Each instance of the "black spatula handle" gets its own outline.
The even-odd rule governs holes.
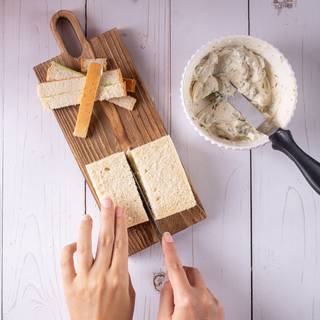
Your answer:
[[[306,179],[314,190],[320,195],[320,163],[318,162],[303,151],[295,142],[290,131],[279,128],[276,132],[272,134],[269,138],[272,143],[273,149],[281,151],[294,161]]]

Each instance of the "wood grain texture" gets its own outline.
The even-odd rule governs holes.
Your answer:
[[[170,132],[170,116],[171,112],[170,95],[170,76],[171,72],[170,61],[170,0],[152,1],[147,0],[133,1],[124,1],[119,5],[115,5],[113,1],[96,0],[88,2],[88,10],[87,33],[89,37],[109,29],[117,25],[124,43],[129,52],[142,79],[168,132]],[[129,258],[129,269],[133,285],[136,289],[136,298],[134,320],[156,319],[159,301],[159,293],[154,289],[153,282],[154,274],[165,270],[160,246],[158,244],[144,250]],[[94,235],[95,243],[98,236],[99,212],[89,190],[86,199],[87,211],[93,216],[94,224]],[[105,12],[112,12],[112,15],[105,16]]]
[[[84,165],[105,157],[120,150],[124,151],[149,142],[159,138],[166,134],[162,121],[155,109],[154,105],[143,84],[123,43],[117,30],[113,29],[89,40],[96,57],[107,57],[110,69],[120,68],[125,78],[133,78],[137,80],[136,96],[137,100],[136,106],[132,112],[119,108],[108,102],[95,102],[90,128],[86,139],[80,139],[73,136],[73,129],[76,121],[77,107],[62,108],[54,111],[55,115],[78,164],[99,206],[99,201]],[[186,228],[191,225],[200,221],[206,217],[205,213],[196,195],[197,206],[161,220],[161,224],[164,230],[168,230],[173,234]],[[132,254],[144,249],[157,241],[156,235],[149,222],[128,228],[129,238],[129,253]],[[44,82],[49,61],[35,67],[34,70],[40,82]],[[70,58],[65,52],[57,59],[67,66],[77,64],[78,70],[80,61],[76,61]],[[91,48],[88,52],[87,47],[82,47],[82,57],[92,57]]]
[[[320,319],[320,270],[319,266],[320,252],[320,222],[319,218],[320,206],[319,196],[312,190],[296,167],[288,158],[267,146],[253,151],[253,249],[254,319],[296,320],[301,319]],[[297,6],[291,9],[283,9],[280,13],[267,3],[251,0],[251,33],[272,43],[282,51],[292,65],[297,78],[299,93],[297,109],[289,127],[297,143],[314,157],[320,160],[320,147],[319,142],[320,130],[318,98],[320,76],[319,39],[320,23],[318,16],[320,5],[318,1],[297,2]]]
[[[246,320],[251,318],[250,257],[250,173],[249,151],[239,152],[221,149],[207,142],[197,134],[187,120],[182,109],[179,90],[182,72],[187,62],[198,48],[212,39],[230,34],[247,33],[247,1],[193,1],[182,1],[172,1],[171,20],[171,71],[172,75],[171,84],[172,107],[171,111],[172,135],[193,182],[201,197],[208,214],[208,218],[205,222],[193,227],[192,232],[185,232],[177,236],[177,243],[178,249],[184,263],[198,267],[206,280],[206,284],[222,302],[225,308],[225,319]]]
[[[311,190],[293,164],[281,154],[267,146],[253,151],[252,175],[253,243],[250,244],[250,173],[248,153],[221,150],[205,142],[193,132],[181,111],[179,93],[179,82],[184,65],[194,51],[209,39],[233,33],[247,33],[247,23],[251,21],[251,34],[272,42],[288,57],[296,72],[299,89],[299,103],[290,127],[298,143],[315,157],[320,158],[318,139],[320,133],[317,88],[319,81],[319,4],[314,0],[298,1],[295,8],[279,12],[273,9],[271,1],[250,0],[250,21],[248,21],[248,2],[243,0],[213,1],[126,0],[120,1],[87,0],[88,37],[99,34],[117,25],[126,46],[167,130],[171,132],[179,153],[208,212],[208,220],[174,236],[184,264],[196,265],[203,273],[208,286],[224,304],[227,319],[281,320],[288,319],[316,319],[320,318],[319,267],[319,197]],[[62,246],[77,238],[77,229],[81,214],[85,211],[93,213],[95,233],[97,235],[99,212],[90,191],[85,192],[84,181],[51,113],[43,113],[34,89],[36,84],[31,68],[35,64],[58,54],[58,49],[48,26],[52,14],[62,8],[75,11],[84,27],[85,1],[7,1],[0,2],[0,106],[4,111],[0,117],[0,161],[2,178],[0,187],[3,223],[3,306],[2,319],[67,319],[67,314],[61,289],[59,256]],[[155,319],[158,309],[159,295],[152,286],[153,273],[164,270],[160,245],[155,245],[129,258],[129,268],[136,291],[135,320]],[[250,245],[253,246],[253,315],[250,314]],[[120,131],[116,134],[123,138],[109,141],[110,145],[104,145],[107,151],[126,143],[125,132]],[[121,121],[121,117],[109,109],[113,121]]]
[[[79,221],[84,211],[84,179],[75,164],[52,113],[43,113],[35,91],[37,81],[32,69],[35,64],[57,54],[57,47],[48,27],[50,14],[60,9],[60,1],[33,1],[32,3],[23,1],[3,1],[3,28],[0,32],[2,38],[0,46],[3,53],[3,69],[0,76],[2,90],[1,100],[4,106],[3,123],[4,127],[3,136],[3,217],[3,282],[2,319],[67,319],[67,314],[60,281],[60,251],[65,244],[75,240]],[[69,1],[67,5],[79,9],[84,8],[84,2]],[[84,14],[79,16],[83,22]]]

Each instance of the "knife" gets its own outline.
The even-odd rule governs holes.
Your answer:
[[[134,169],[130,163],[130,161],[128,161],[135,181],[138,191],[143,203],[146,212],[149,220],[152,226],[156,233],[156,235],[161,244],[162,237],[163,233],[158,223],[155,218],[147,197],[145,195],[144,190],[140,183],[140,181],[135,172]]]
[[[248,122],[260,132],[268,136],[273,149],[280,151],[287,155],[292,160],[293,160],[308,182],[315,191],[320,195],[320,163],[307,154],[296,144],[290,131],[280,128],[273,123],[271,118],[268,118],[255,107],[250,100],[237,91],[235,95],[229,98],[228,97],[228,102],[232,104],[244,117]]]

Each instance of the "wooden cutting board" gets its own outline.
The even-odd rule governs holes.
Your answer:
[[[133,78],[137,80],[137,86],[135,95],[137,102],[133,111],[131,112],[105,101],[95,103],[87,139],[83,139],[72,136],[76,120],[78,108],[74,106],[58,109],[53,111],[63,133],[95,199],[99,207],[99,201],[86,170],[85,165],[105,157],[113,153],[136,147],[157,139],[167,134],[163,124],[148,93],[145,88],[121,39],[117,29],[113,29],[91,39],[87,41],[77,19],[72,12],[63,10],[58,12],[51,18],[51,28],[61,51],[60,55],[33,67],[39,82],[45,82],[47,69],[51,61],[56,61],[75,70],[80,70],[80,57],[90,58],[101,57],[108,57],[108,69],[120,68],[125,78]],[[206,214],[196,194],[197,206],[193,208],[176,214],[158,221],[162,229],[173,234],[186,228],[206,218]],[[150,223],[146,222],[128,229],[129,239],[129,251],[130,255],[146,248],[158,241],[156,234]],[[78,58],[74,58],[69,54],[57,29],[57,22],[60,18],[67,19],[73,28],[82,47],[82,55]]]

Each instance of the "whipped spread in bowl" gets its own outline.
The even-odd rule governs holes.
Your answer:
[[[247,139],[254,140],[259,134],[226,99],[234,94],[237,90],[246,97],[262,112],[266,113],[272,101],[271,88],[267,73],[265,60],[259,55],[245,47],[245,46],[225,46],[222,49],[214,50],[201,59],[200,63],[195,68],[190,89],[192,98],[194,104],[199,106],[201,110],[195,113],[193,118],[201,126],[210,133],[226,139],[234,141]],[[195,110],[199,109],[195,105]]]
[[[262,40],[247,36],[232,36],[214,41],[203,47],[193,56],[186,67],[182,82],[182,99],[187,115],[199,132],[212,142],[221,145],[237,148],[250,148],[267,142],[267,137],[260,133],[248,123],[236,108],[228,102],[228,97],[234,95],[237,90],[249,99],[256,108],[281,127],[286,126],[295,108],[297,94],[296,83],[293,71],[285,58],[278,50]]]

